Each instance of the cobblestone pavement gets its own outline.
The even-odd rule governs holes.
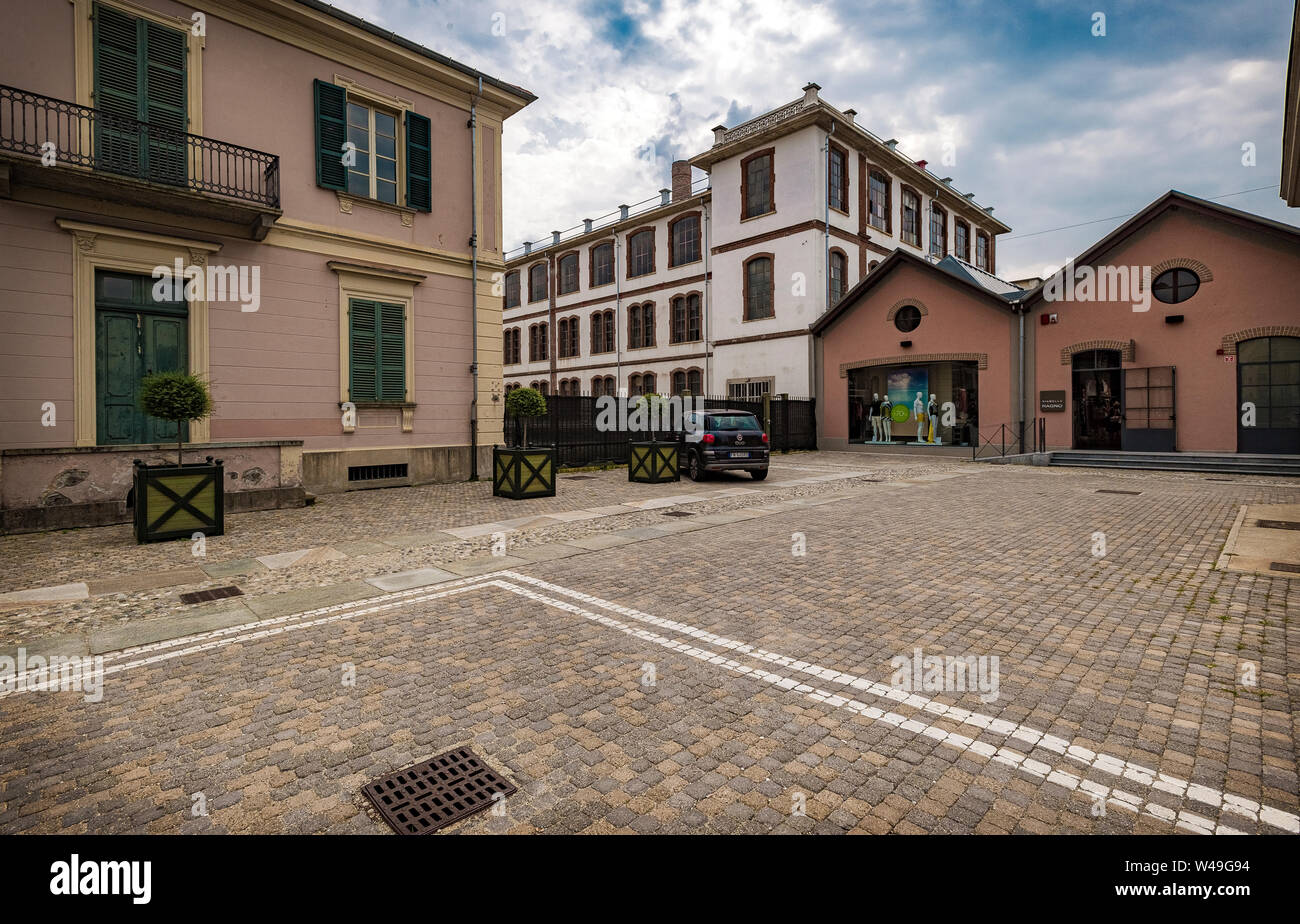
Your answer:
[[[0,604],[0,654],[17,645],[43,639],[55,644],[69,633],[101,630],[175,613],[180,593],[236,583],[247,595],[282,594],[350,580],[460,562],[490,550],[492,533],[457,538],[445,530],[497,520],[552,516],[593,508],[609,513],[616,505],[672,496],[692,499],[729,490],[735,494],[690,505],[691,510],[710,513],[759,504],[769,499],[820,495],[862,478],[893,479],[970,468],[970,464],[884,456],[841,453],[800,453],[777,457],[768,480],[758,484],[744,474],[727,474],[699,484],[686,480],[670,485],[629,484],[625,469],[562,475],[558,496],[519,502],[491,497],[489,484],[443,485],[325,495],[311,508],[230,516],[226,536],[208,538],[205,557],[196,559],[187,541],[138,546],[127,526],[0,537],[4,590],[85,580],[97,597],[27,604],[7,612]],[[510,537],[512,549],[523,550],[541,544],[580,539],[615,530],[664,523],[662,512],[622,509],[615,515],[515,528]],[[319,553],[286,567],[267,568],[257,558],[289,553],[307,546]],[[833,481],[806,483],[808,479],[825,477]]]
[[[906,480],[843,483],[819,493],[675,519],[649,510],[635,515],[662,521],[621,543],[457,580],[108,656],[103,701],[91,704],[79,693],[15,693],[0,699],[0,832],[380,832],[386,829],[359,793],[365,781],[466,743],[518,786],[502,817],[480,812],[448,832],[1300,832],[1297,762],[1300,641],[1295,624],[1300,581],[1213,568],[1241,504],[1296,503],[1296,488],[1259,479],[1217,483],[1190,476],[964,466]],[[892,657],[924,654],[999,658],[997,693],[891,689]]]

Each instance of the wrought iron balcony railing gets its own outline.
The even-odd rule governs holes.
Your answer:
[[[279,209],[279,156],[22,90],[0,84],[0,151],[29,155],[51,165],[70,165]]]

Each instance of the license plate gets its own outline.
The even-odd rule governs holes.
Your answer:
[[[749,458],[749,452],[731,452],[729,457],[735,459],[740,458]]]

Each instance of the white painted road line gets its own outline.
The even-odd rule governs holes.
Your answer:
[[[874,681],[768,651],[670,619],[657,617],[590,595],[507,570],[500,576],[567,596],[641,622],[682,634],[721,648],[842,685],[867,694],[911,706],[961,724],[972,725],[1005,738],[1020,740],[1031,748],[1040,747],[1111,775],[1230,813],[1257,820],[1290,833],[1300,833],[1300,816],[1188,781],[1109,755],[1100,754],[1029,727],[948,705]],[[974,739],[944,731],[957,746],[978,750],[988,748],[990,757],[1026,769],[1042,765],[1005,748],[997,750],[982,742],[974,742],[979,748],[964,744]],[[1062,785],[1091,792],[1089,782],[1064,771],[1054,771],[1061,774]],[[825,701],[837,707],[854,701],[833,693],[825,693]],[[887,715],[872,707],[872,719]],[[918,726],[932,730],[936,726],[913,722]]]

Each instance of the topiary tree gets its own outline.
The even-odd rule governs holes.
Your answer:
[[[522,420],[523,426],[522,448],[528,448],[527,427],[529,418],[544,416],[548,411],[546,399],[538,390],[530,387],[513,389],[506,395],[505,407],[507,414]]]
[[[644,410],[647,416],[647,420],[650,432],[650,438],[652,442],[657,440],[655,423],[657,418],[662,414],[662,409],[666,404],[666,397],[657,393],[648,393],[635,397],[634,407]]]
[[[183,430],[181,424],[204,419],[212,413],[212,400],[207,384],[201,379],[186,372],[172,371],[152,373],[143,377],[139,397],[139,403],[142,410],[150,416],[175,423],[177,428],[178,448],[178,467],[182,465]]]

